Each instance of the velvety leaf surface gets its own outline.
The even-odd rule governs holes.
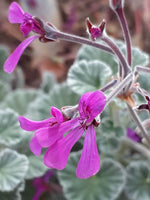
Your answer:
[[[110,77],[112,73],[111,69],[104,63],[100,61],[95,61],[97,60],[87,62],[86,60],[82,60],[78,62],[75,62],[71,67],[69,71],[68,76],[67,82],[71,89],[78,94],[82,95],[82,94],[86,92],[93,91],[97,90],[104,86],[110,79]]]
[[[10,89],[9,86],[1,81],[0,82],[0,102],[2,102],[5,97],[8,93]]]
[[[28,169],[28,160],[26,156],[18,153],[15,151],[8,149],[6,149],[2,151],[1,150],[0,155],[0,191],[6,191],[6,192],[14,190],[18,184],[22,182],[25,176]]]
[[[5,82],[5,83],[9,82],[13,75],[10,75],[5,72],[4,73],[3,66],[5,61],[9,55],[9,50],[7,46],[1,45],[0,46],[0,80]]]
[[[123,169],[119,163],[110,159],[103,159],[101,162],[101,168],[99,172],[94,176],[87,179],[78,179],[75,174],[76,168],[78,162],[80,157],[80,153],[76,152],[71,154],[67,165],[65,169],[59,172],[59,178],[65,195],[68,200],[92,200],[113,200],[119,195],[123,188],[124,184],[124,173]]]
[[[134,200],[149,200],[150,198],[150,169],[149,164],[144,161],[134,161],[136,162],[132,162],[127,168],[127,177],[125,189],[126,195],[130,198]]]
[[[22,132],[23,132],[20,127],[17,117],[18,117],[18,114],[12,110],[11,109],[7,109],[5,110],[0,110],[0,144],[3,144],[7,146],[13,145],[17,143],[21,140],[22,136]]]
[[[14,149],[21,153],[26,155],[28,159],[29,163],[29,165],[28,170],[26,174],[25,179],[31,179],[42,176],[47,170],[48,169],[43,163],[43,154],[41,154],[41,155],[37,157],[30,151],[29,146],[30,141],[33,136],[33,135],[26,132],[27,133],[24,133],[21,141],[16,145],[12,147]]]
[[[78,103],[79,97],[78,95],[73,92],[72,91],[67,85],[66,83],[62,83],[64,84],[57,85],[56,84],[50,92],[50,93],[40,96],[31,104],[30,105],[28,109],[28,116],[31,116],[32,119],[37,120],[42,120],[50,117],[50,110],[51,106],[54,106],[60,109],[61,107],[69,105],[75,105]]]
[[[38,91],[33,89],[25,90],[18,89],[18,90],[13,91],[7,95],[4,102],[2,106],[6,108],[8,108],[8,107],[14,110],[20,114],[18,115],[24,115],[26,112],[29,104],[37,97],[38,93]]]
[[[114,58],[116,57],[112,55],[107,53],[108,52],[103,51],[103,50],[92,47],[91,46],[83,45],[80,49],[77,56],[76,62],[80,61],[81,60],[92,61],[94,60],[103,62],[110,67],[114,74],[116,74],[118,69],[116,60]]]
[[[47,93],[53,88],[56,83],[56,79],[53,73],[51,73],[47,71],[45,71],[44,73],[43,71],[42,77],[42,81],[41,86],[40,86],[42,90],[46,93]]]

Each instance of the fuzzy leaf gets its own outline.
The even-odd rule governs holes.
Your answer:
[[[20,128],[19,123],[17,118],[18,116],[18,114],[12,110],[8,109],[4,110],[0,110],[0,144],[3,144],[7,146],[13,145],[17,143],[21,140],[22,136],[22,130]]]
[[[5,108],[9,108],[8,107],[14,110],[20,114],[18,115],[24,115],[26,113],[29,103],[30,103],[37,97],[38,93],[38,91],[33,89],[25,90],[25,89],[23,90],[19,89],[17,90],[16,90],[12,92],[7,95],[4,102],[2,106]]]
[[[136,47],[132,47],[132,65],[133,69],[136,65],[144,66],[143,67],[147,65],[148,65],[149,61],[149,57],[148,54],[147,54],[138,48]],[[117,45],[119,46],[121,50],[124,54],[125,56],[126,54],[126,47],[125,43],[121,41],[117,41]]]
[[[124,173],[123,169],[119,163],[110,159],[103,159],[101,163],[101,168],[99,172],[94,176],[87,179],[78,179],[75,174],[77,164],[79,160],[80,155],[81,154],[76,152],[71,154],[67,165],[66,168],[58,173],[61,185],[62,185],[63,189],[65,195],[68,200],[92,200],[114,200],[121,192],[123,188],[124,184]]]
[[[127,168],[127,177],[125,189],[126,195],[130,198],[134,200],[149,200],[150,198],[150,170],[149,166],[146,162],[142,161],[134,161],[136,162],[132,162]]]
[[[117,62],[114,58],[116,57],[100,49],[95,48],[90,46],[84,45],[80,48],[80,49],[77,56],[76,62],[83,60],[90,61],[94,61],[94,60],[103,62],[110,67],[114,74],[116,74],[118,70],[118,66]]]
[[[0,101],[1,103],[9,91],[10,89],[8,85],[3,83],[3,82],[0,81]]]
[[[50,91],[54,86],[56,83],[56,79],[53,73],[51,73],[47,71],[43,73],[42,77],[42,81],[41,86],[40,86],[42,90],[46,93],[50,92]]]
[[[76,62],[72,65],[69,71],[67,80],[68,84],[73,91],[81,95],[86,92],[93,91],[97,90],[104,86],[110,79],[110,77],[112,73],[111,69],[104,63],[100,61],[90,61],[88,62],[84,60],[81,61],[77,62]]]
[[[0,191],[6,191],[4,192],[12,191],[16,188],[18,184],[20,184],[23,180],[25,176],[28,169],[28,160],[26,156],[24,155],[19,154],[15,151],[8,149],[4,149],[6,150],[1,151],[0,156]]]
[[[24,133],[24,134],[21,141],[16,145],[12,146],[12,148],[21,153],[26,155],[28,159],[29,163],[29,165],[28,170],[26,174],[25,179],[31,179],[42,176],[47,170],[48,169],[43,163],[43,155],[41,155],[37,157],[33,154],[29,148],[29,144],[31,139],[33,136],[33,135],[28,133]]]
[[[65,84],[67,83],[62,83],[64,84],[57,85],[56,84],[50,92],[50,93],[40,96],[31,104],[30,105],[28,111],[28,115],[29,115],[35,120],[42,120],[50,117],[50,110],[51,106],[56,106],[54,107],[60,108],[66,105],[74,105],[78,103],[79,97],[78,95],[72,92],[70,88]]]

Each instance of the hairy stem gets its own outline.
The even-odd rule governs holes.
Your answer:
[[[124,74],[123,77],[126,77],[129,72],[131,71],[126,60],[124,56],[116,44],[105,34],[105,35],[101,37],[101,40],[105,42],[113,51],[114,53],[118,58],[121,65],[123,69]]]
[[[144,146],[143,145],[133,141],[127,138],[123,138],[121,141],[122,145],[124,145],[130,147],[132,149],[133,149],[138,152],[141,153],[141,154],[149,159],[150,159],[150,151]]]
[[[129,31],[126,19],[124,13],[123,9],[121,8],[118,9],[117,8],[115,12],[118,18],[121,25],[122,30],[123,30],[125,42],[126,42],[126,46],[127,58],[129,66],[131,66],[132,61],[132,57],[131,44],[131,40]]]
[[[106,91],[115,85],[118,81],[116,78],[115,80],[113,80],[111,81],[102,88],[101,87],[100,91],[105,92]]]
[[[150,68],[148,67],[136,66],[135,69],[135,73],[139,72],[150,73]]]
[[[128,108],[129,111],[133,119],[136,123],[140,130],[142,137],[144,137],[147,141],[149,144],[150,146],[150,138],[147,133],[143,125],[142,124],[141,120],[140,119],[136,113],[132,108],[132,107],[127,104]]]
[[[52,30],[52,28],[48,26],[46,26],[46,38],[51,40],[55,39],[53,40],[62,40],[76,43],[90,45],[88,46],[92,46],[94,47],[105,51],[111,54],[114,54],[112,50],[108,47],[99,43],[92,41],[86,38],[77,36],[75,35],[70,34],[59,31],[56,30]],[[53,31],[53,33],[51,32]]]
[[[131,81],[133,76],[132,73],[129,73],[124,80],[121,81],[116,87],[109,95],[107,98],[107,101],[105,107],[109,104],[111,100],[119,94],[127,84]]]

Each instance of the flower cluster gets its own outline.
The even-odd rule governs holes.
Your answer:
[[[80,160],[79,161],[76,172],[77,177],[82,178],[87,178],[95,174],[99,171],[100,167],[100,161],[96,143],[96,137],[94,128],[95,124],[95,119],[103,110],[105,106],[106,102],[106,98],[104,94],[100,91],[93,92],[89,92],[84,94],[80,99],[78,107],[78,112],[76,117],[72,119],[66,121],[61,112],[61,111],[54,107],[51,108],[51,113],[52,117],[43,121],[32,121],[24,117],[20,116],[19,118],[21,128],[28,131],[32,131],[36,130],[33,138],[30,143],[30,148],[33,153],[37,156],[39,156],[41,152],[42,147],[49,147],[44,156],[44,164],[51,168],[55,168],[61,170],[66,166],[70,152],[75,143],[79,140],[81,136],[85,133],[84,145],[83,148]],[[64,134],[69,133],[66,135]]]
[[[20,24],[20,29],[24,36],[26,36],[32,31],[38,34],[39,35],[34,35],[27,38],[21,43],[9,57],[6,61],[4,65],[4,71],[8,73],[12,73],[16,66],[23,52],[35,39],[46,40],[45,35],[45,33],[42,26],[38,20],[36,18],[29,14],[23,11],[21,7],[15,2],[14,2],[10,5],[9,10],[8,18],[10,23],[16,23]],[[48,40],[51,41],[53,40]]]

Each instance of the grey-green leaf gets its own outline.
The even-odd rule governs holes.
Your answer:
[[[47,93],[53,88],[56,83],[56,79],[53,73],[51,73],[48,71],[47,71],[43,73],[42,76],[42,81],[41,86],[40,86],[42,90],[46,93]]]
[[[134,161],[136,162],[132,162],[127,168],[127,177],[125,189],[126,195],[133,200],[150,200],[150,169],[149,164],[144,161]]]
[[[21,140],[22,136],[22,131],[19,125],[18,118],[17,120],[18,114],[12,110],[8,109],[5,110],[0,110],[0,144],[3,144],[7,146],[13,145],[17,143]]]
[[[9,87],[10,86],[0,81],[0,102],[2,102],[5,97],[8,93],[10,89]]]
[[[10,93],[6,96],[5,101],[3,104],[4,109],[5,108],[9,108],[8,107],[14,110],[20,114],[20,115],[24,115],[26,113],[28,106],[37,96],[39,94],[37,90],[32,89],[24,90],[19,89],[17,90],[16,90]]]
[[[76,62],[80,61],[81,60],[91,61],[95,60],[103,62],[111,68],[114,74],[116,74],[118,69],[118,65],[116,60],[115,59],[114,60],[115,56],[108,53],[100,49],[95,48],[90,46],[84,45],[80,48],[80,49],[77,56]]]
[[[101,168],[99,172],[94,176],[87,179],[78,179],[75,174],[76,168],[78,162],[81,154],[76,152],[71,154],[67,165],[65,169],[64,170],[59,172],[59,178],[65,195],[68,200],[99,200],[114,200],[121,192],[123,188],[124,184],[124,171],[120,164],[110,159],[103,159],[101,163]]]
[[[1,151],[0,156],[0,191],[6,191],[4,192],[12,191],[16,188],[18,184],[20,184],[23,180],[25,176],[28,169],[28,160],[26,156],[24,155],[22,155],[13,150],[8,149],[4,149],[6,150]]]
[[[6,192],[0,192],[0,200],[21,200],[22,198],[20,192],[22,192],[24,189],[24,182],[20,184],[12,191]]]
[[[143,67],[147,65],[148,65],[149,61],[149,57],[148,54],[147,54],[138,48],[136,47],[132,47],[132,65],[133,69],[136,65],[144,66]],[[126,52],[126,47],[125,43],[121,41],[117,41],[117,45],[119,46],[121,50],[124,54],[125,56]]]
[[[40,96],[29,106],[28,110],[28,114],[33,117],[32,118],[32,119],[37,120],[42,120],[50,117],[50,110],[51,106],[56,106],[54,107],[60,108],[64,106],[73,105],[77,104],[79,99],[79,96],[75,93],[68,87],[66,83],[62,83],[64,84],[55,85],[51,91],[49,93],[42,96]]]
[[[29,147],[29,145],[30,141],[33,136],[32,134],[25,132],[27,133],[24,133],[21,141],[16,145],[12,146],[12,148],[21,153],[26,155],[28,159],[29,163],[29,165],[28,170],[26,174],[25,179],[31,179],[42,176],[47,170],[48,169],[43,163],[43,154],[39,155],[41,156],[36,157],[31,151]]]
[[[104,86],[110,79],[110,77],[112,73],[111,69],[104,63],[100,61],[95,61],[97,60],[87,62],[86,60],[82,60],[78,62],[75,62],[71,67],[69,71],[68,76],[67,82],[71,89],[78,94],[82,95],[82,94],[86,92],[93,91],[97,90]]]

